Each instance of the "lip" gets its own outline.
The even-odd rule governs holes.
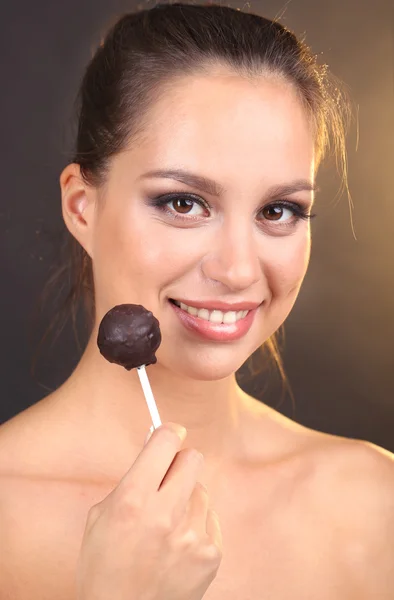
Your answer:
[[[221,342],[229,342],[237,340],[243,337],[250,329],[253,323],[257,310],[256,304],[254,304],[255,308],[250,309],[244,308],[244,310],[249,310],[248,314],[244,318],[239,320],[235,323],[227,324],[219,324],[211,322],[190,314],[179,307],[172,302],[169,303],[181,323],[187,330],[196,334],[202,339]],[[247,303],[232,304],[231,307],[240,306],[238,310],[242,310],[242,306],[246,306]],[[217,309],[221,303],[222,307],[224,303],[215,302],[215,306]],[[205,308],[208,308],[207,304],[203,304]],[[195,303],[192,305],[197,307]]]
[[[199,301],[189,300],[181,298],[173,298],[176,302],[185,304],[198,309],[205,308],[211,311],[217,309],[225,312],[229,311],[252,310],[256,309],[262,304],[261,302],[243,301],[238,302],[234,303],[228,303],[218,300],[213,300]]]

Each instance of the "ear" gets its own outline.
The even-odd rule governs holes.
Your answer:
[[[67,166],[60,175],[60,183],[62,199],[62,212],[64,221],[69,231],[82,246],[92,259],[92,238],[94,219],[94,212],[96,200],[96,190],[87,184],[82,178],[79,164],[72,163]]]

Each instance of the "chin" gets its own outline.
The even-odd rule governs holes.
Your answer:
[[[179,367],[175,370],[173,368],[177,375],[189,378],[194,380],[201,381],[215,381],[224,379],[234,374],[238,367],[230,369],[227,365],[214,365],[216,366],[209,365],[207,369],[207,367],[195,368],[197,367],[191,368],[179,369]]]
[[[197,368],[199,367],[189,368],[186,365],[185,368],[181,368],[177,364],[174,369],[168,366],[165,367],[178,376],[198,381],[215,381],[227,378],[236,372],[237,368],[231,369],[225,366],[213,366]]]
[[[247,353],[241,351],[230,345],[226,348],[214,349],[207,351],[195,349],[193,353],[185,352],[180,356],[178,352],[172,355],[157,352],[158,366],[179,376],[195,380],[204,381],[211,381],[224,379],[234,374],[261,344],[259,343]]]

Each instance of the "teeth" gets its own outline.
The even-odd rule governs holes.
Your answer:
[[[210,311],[207,309],[198,309],[194,307],[189,306],[183,303],[175,302],[176,305],[180,306],[181,309],[184,310],[190,314],[199,318],[218,324],[224,323],[225,324],[231,324],[236,322],[242,318],[245,318],[249,311],[248,310],[240,311],[230,311],[224,312],[220,310],[214,310]]]
[[[209,320],[209,311],[206,309],[199,309],[197,313],[197,316],[200,318],[207,320]]]
[[[214,323],[222,323],[223,321],[223,312],[219,310],[213,310],[210,315],[209,318],[210,321]]]
[[[239,319],[238,314],[237,312],[233,311],[229,311],[225,313],[224,314],[223,319],[223,323],[229,323],[227,324],[234,323]],[[241,311],[239,312],[244,312],[242,311]]]

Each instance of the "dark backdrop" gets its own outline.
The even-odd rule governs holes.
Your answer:
[[[368,440],[394,452],[394,210],[393,187],[394,148],[393,43],[393,6],[390,0],[332,0],[258,0],[247,3],[233,1],[228,4],[273,18],[282,13],[282,22],[299,34],[305,33],[309,44],[342,80],[346,81],[358,116],[359,126],[354,122],[348,138],[350,188],[354,204],[353,226],[347,197],[335,198],[340,182],[332,163],[322,168],[317,181],[322,189],[317,201],[310,268],[296,304],[286,323],[286,345],[283,355],[295,398],[295,413],[289,397],[279,406],[280,382],[265,373],[241,383],[247,390],[290,417],[317,430]],[[34,329],[33,309],[57,252],[57,244],[62,226],[58,177],[70,152],[73,137],[72,106],[81,73],[111,16],[136,7],[136,2],[121,0],[68,0],[64,2],[21,0],[2,4],[0,24],[1,92],[1,142],[0,153],[1,181],[0,229],[1,245],[1,374],[0,423],[31,405],[65,380],[80,357],[69,327],[41,359],[35,380],[29,372],[39,330]],[[43,315],[39,327],[50,319],[50,303]],[[139,6],[153,6],[153,1]]]

